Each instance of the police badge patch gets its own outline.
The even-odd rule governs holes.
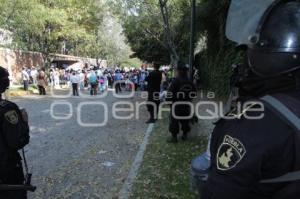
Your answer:
[[[14,125],[16,125],[19,121],[17,112],[14,110],[10,111],[9,111],[4,115],[6,120],[10,123]]]
[[[243,144],[237,139],[233,138],[230,136],[226,135],[223,141],[218,150],[217,157],[217,168],[220,170],[224,171],[229,170],[233,168],[242,160],[246,153],[246,150]]]

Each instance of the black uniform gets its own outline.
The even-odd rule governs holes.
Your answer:
[[[21,113],[17,105],[9,101],[1,100],[0,103],[0,126],[1,124],[0,133],[0,184],[16,185],[20,185],[24,184],[24,176],[22,167],[21,158],[18,152],[22,148],[29,143],[29,127],[27,122],[23,121]],[[26,199],[26,191],[0,191],[0,199]]]
[[[148,104],[147,107],[150,114],[150,120],[156,120],[155,115],[157,115],[159,110],[160,99],[159,96],[161,87],[162,77],[162,72],[158,70],[153,70],[146,79],[145,81],[149,84],[147,85],[148,97],[148,102],[151,102],[155,104],[155,106],[152,105],[154,104]]]
[[[260,119],[251,119],[245,116],[259,116],[260,112],[251,110],[240,114],[241,118],[230,120],[221,119],[217,123],[211,141],[211,167],[209,171],[208,180],[204,187],[202,194],[202,199],[300,199],[300,179],[299,175],[300,169],[300,83],[300,15],[300,2],[295,0],[283,1],[257,1],[251,5],[248,1],[232,0],[226,28],[228,38],[240,45],[244,45],[246,52],[245,63],[237,68],[237,73],[236,86],[239,91],[239,101],[245,102],[254,99],[260,100],[265,105],[264,116]],[[257,19],[255,23],[252,19]]]
[[[173,116],[188,117],[191,115],[191,106],[190,106],[186,104],[181,105],[179,104],[175,104],[173,103],[180,102],[191,102],[196,96],[196,89],[192,82],[188,80],[187,76],[186,78],[174,78],[169,87],[168,92],[167,100],[172,102],[169,124],[169,130],[173,136],[177,136],[178,135],[180,130],[180,126],[179,126],[181,123],[181,128],[184,134],[186,134],[191,131],[189,124],[191,118],[187,119],[177,119]]]
[[[222,119],[218,121],[215,129],[212,135],[211,146],[212,162],[208,180],[202,194],[202,199],[298,199],[300,196],[300,181],[284,183],[260,183],[261,180],[276,178],[287,173],[300,170],[300,137],[299,132],[295,132],[295,130],[269,107],[265,105],[266,109],[264,118],[259,120],[249,120],[244,118],[232,120],[226,120]],[[300,118],[300,91],[281,94],[272,95],[285,105],[296,115]],[[254,115],[259,113],[248,113],[248,115]]]

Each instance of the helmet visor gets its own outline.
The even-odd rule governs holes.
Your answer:
[[[235,42],[239,45],[246,45],[251,44],[249,38],[257,33],[256,31],[262,17],[268,8],[272,5],[275,0],[232,0],[231,3],[228,14],[226,28],[226,35],[229,40]]]

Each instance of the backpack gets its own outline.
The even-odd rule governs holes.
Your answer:
[[[104,79],[101,77],[99,80],[100,85],[101,84],[104,84]]]
[[[89,78],[90,83],[94,84],[97,83],[97,76],[95,74],[91,74]]]

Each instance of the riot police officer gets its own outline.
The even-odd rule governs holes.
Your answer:
[[[153,63],[153,68],[154,70],[147,76],[145,80],[147,83],[147,88],[148,98],[147,107],[150,117],[148,121],[145,122],[148,124],[155,123],[157,119],[159,110],[160,100],[159,96],[161,88],[162,78],[162,72],[159,70],[160,66],[158,63]]]
[[[260,115],[258,110],[250,112],[246,110],[235,119],[222,119],[218,121],[212,135],[210,151],[211,151],[211,165],[207,181],[202,192],[202,199],[297,199],[300,195],[300,118],[300,14],[300,1],[293,1],[276,0],[264,12],[253,36],[249,35],[249,42],[247,48],[246,62],[242,67],[243,74],[238,83],[240,94],[239,102],[243,103],[252,100],[260,102],[264,105],[263,119],[250,119],[245,115],[256,116]],[[240,5],[241,1],[235,1]],[[256,10],[252,12],[260,12]]]
[[[189,80],[188,75],[188,67],[184,63],[180,62],[178,67],[176,69],[176,76],[172,81],[170,85],[166,96],[166,100],[172,102],[170,115],[169,118],[169,131],[173,137],[167,141],[170,143],[178,143],[178,135],[180,131],[180,126],[183,133],[182,136],[182,140],[185,141],[191,129],[190,126],[190,122],[193,117],[192,107],[193,107],[191,103],[193,99],[197,96],[196,89],[193,83]]]
[[[28,118],[27,114],[25,110],[20,110],[17,105],[9,101],[3,100],[1,96],[0,103],[0,168],[0,185],[20,185],[24,184],[24,177],[22,165],[21,161],[21,157],[18,152],[22,148],[29,143],[29,133]],[[0,199],[26,199],[27,195],[26,191],[11,191],[13,190],[8,191],[0,189]],[[6,69],[0,67],[0,91],[1,95],[8,89],[9,85],[9,74]]]

